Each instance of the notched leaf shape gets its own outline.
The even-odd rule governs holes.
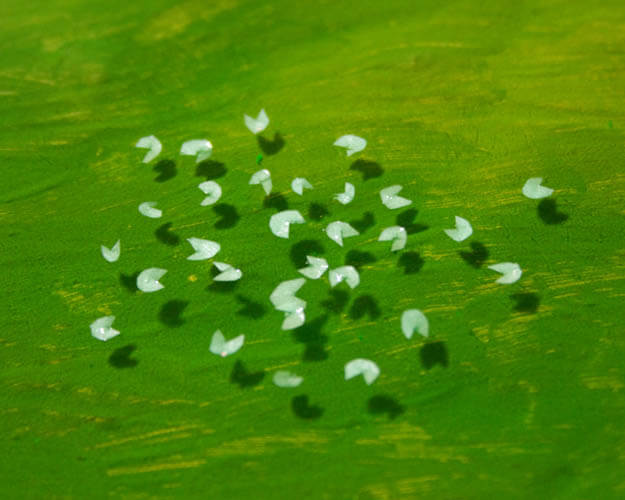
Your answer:
[[[404,188],[400,185],[395,185],[382,189],[380,192],[381,201],[387,208],[392,209],[396,209],[404,207],[410,205],[412,201],[403,197],[399,196],[398,193]]]
[[[305,320],[305,310],[307,303],[294,295],[304,284],[306,280],[303,278],[292,279],[280,283],[270,295],[270,300],[276,309],[285,313],[285,318],[282,324],[282,330],[288,330],[294,329],[304,324]]]
[[[347,265],[331,270],[329,274],[329,279],[331,287],[335,287],[339,282],[345,281],[349,287],[353,289],[360,284],[360,280],[359,273],[353,266]]]
[[[242,276],[242,271],[226,263],[220,262],[213,262],[214,266],[221,272],[212,279],[215,281],[223,282],[230,281],[235,281],[239,280]]]
[[[419,309],[411,309],[403,311],[401,319],[401,325],[402,331],[407,338],[410,339],[415,331],[425,338],[429,337],[429,323],[425,315]]]
[[[351,134],[340,136],[333,145],[347,149],[346,150],[347,156],[350,156],[365,149],[367,142],[365,139]]]
[[[221,331],[217,330],[213,334],[209,348],[211,353],[224,357],[232,354],[238,351],[244,344],[245,335],[240,335],[232,339],[227,341]]]
[[[187,256],[187,260],[204,260],[209,259],[215,256],[220,250],[220,244],[216,242],[209,240],[197,238],[192,237],[187,239],[195,251],[196,252],[188,257]]]
[[[502,276],[496,280],[496,283],[503,284],[511,284],[517,282],[520,278],[522,274],[522,271],[520,267],[517,263],[505,262],[488,266],[488,268],[502,274]]]
[[[279,212],[273,215],[270,219],[269,226],[273,234],[281,238],[288,239],[289,237],[289,229],[291,224],[301,224],[305,222],[304,218],[298,210],[286,210],[285,211]]]
[[[216,182],[212,181],[205,181],[198,185],[198,187],[202,192],[208,196],[204,198],[200,205],[203,206],[207,206],[211,205],[215,203],[221,198],[222,194],[222,189],[220,185]]]
[[[120,239],[110,249],[102,245],[101,246],[101,252],[104,259],[109,262],[115,262],[119,259],[120,255]]]
[[[162,150],[162,146],[160,141],[153,135],[140,138],[136,144],[135,147],[149,150],[142,160],[143,163],[148,163],[159,155]]]
[[[371,385],[376,380],[380,373],[379,367],[372,361],[368,359],[358,358],[348,362],[344,367],[345,377],[345,381],[357,376],[362,375],[367,385]]]
[[[141,214],[147,217],[152,218],[160,218],[162,215],[162,210],[154,208],[158,202],[144,202],[139,205],[138,209]]]
[[[543,180],[543,177],[534,177],[536,178],[531,178],[526,181],[522,189],[523,195],[531,199],[540,199],[545,198],[553,194],[554,190],[550,188],[541,185]]]
[[[251,185],[261,185],[267,196],[271,193],[272,189],[272,184],[270,171],[266,169],[262,169],[254,173],[251,177],[249,183]]]
[[[195,140],[190,140],[183,143],[180,150],[180,155],[195,156],[196,158],[196,164],[207,159],[211,156],[213,149],[211,142],[205,139],[193,139]]]
[[[273,377],[273,381],[276,386],[286,388],[298,387],[302,382],[303,378],[292,373],[288,371],[281,370],[276,372]]]
[[[329,238],[336,242],[338,245],[343,246],[343,238],[355,236],[360,233],[349,224],[345,222],[339,221],[334,221],[327,226],[325,231]]]
[[[381,233],[377,241],[392,241],[391,252],[402,250],[406,245],[407,239],[407,235],[406,231],[403,227],[399,226],[392,226],[384,229]]]
[[[312,256],[307,256],[306,258],[309,265],[307,267],[297,270],[302,274],[308,278],[313,280],[318,279],[322,276],[329,267],[326,259]]]
[[[455,216],[456,227],[453,229],[445,229],[444,232],[452,239],[457,242],[464,241],[472,235],[473,231],[471,224],[465,219],[459,216]]]
[[[244,121],[247,128],[255,135],[265,130],[270,122],[270,121],[264,109],[261,109],[258,115],[255,119],[247,115],[244,115]]]
[[[158,268],[148,268],[140,273],[137,278],[137,288],[144,292],[155,292],[165,287],[158,281],[167,273],[167,270]]]
[[[115,316],[107,316],[96,319],[90,326],[91,333],[94,338],[102,341],[106,341],[120,334],[120,332],[112,328],[112,325],[115,319]]]
[[[344,192],[335,195],[334,198],[336,200],[340,203],[344,205],[348,204],[352,201],[355,195],[355,188],[353,184],[346,182],[344,188]]]
[[[313,187],[307,179],[299,177],[292,180],[291,187],[294,192],[299,195],[303,195],[303,189],[313,189]]]

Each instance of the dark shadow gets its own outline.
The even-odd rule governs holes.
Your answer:
[[[279,212],[288,209],[289,207],[288,203],[286,199],[282,194],[278,193],[272,193],[265,197],[263,201],[263,208],[269,208],[274,209]]]
[[[489,257],[489,253],[486,247],[480,242],[475,241],[470,243],[470,246],[472,250],[471,252],[464,251],[460,251],[459,254],[463,260],[476,269],[481,267]]]
[[[318,256],[325,253],[325,250],[319,240],[302,240],[292,245],[290,249],[290,258],[295,267],[299,269],[308,265],[306,257],[307,255]]]
[[[556,200],[551,198],[544,199],[538,204],[537,211],[539,217],[544,223],[549,225],[560,224],[568,220],[569,216],[567,214],[558,211],[557,204]]]
[[[203,177],[207,180],[213,180],[219,178],[223,176],[227,173],[227,169],[224,163],[219,162],[212,160],[207,160],[201,162],[196,165],[196,169],[195,176],[199,177]]]
[[[189,303],[188,301],[175,300],[171,300],[162,305],[158,315],[160,321],[168,327],[180,327],[185,321],[181,316],[185,309]]]
[[[119,369],[126,368],[131,368],[137,366],[138,360],[129,358],[136,349],[136,345],[130,344],[125,346],[115,349],[109,357],[108,360],[109,364],[114,367]]]
[[[249,372],[241,360],[237,360],[234,365],[233,369],[230,376],[230,382],[238,385],[242,388],[253,387],[257,385],[261,382],[265,375],[264,371],[254,372]]]
[[[170,222],[167,223],[163,224],[156,229],[154,234],[157,239],[163,243],[170,246],[176,246],[180,244],[180,239],[175,233],[169,232],[173,224]]]
[[[319,406],[309,404],[309,399],[308,395],[300,395],[292,398],[291,403],[291,407],[294,414],[299,418],[312,420],[313,419],[317,419],[321,417],[324,411],[324,409]]]
[[[309,205],[308,215],[310,219],[315,220],[320,220],[331,214],[328,209],[324,205],[314,202]]]
[[[266,313],[266,308],[260,303],[256,302],[241,295],[237,293],[236,297],[237,301],[244,307],[236,311],[236,314],[254,319],[259,319],[263,317]]]
[[[368,411],[371,414],[377,415],[382,414],[386,414],[391,421],[405,412],[405,408],[395,399],[387,395],[377,395],[370,398],[367,403]]]
[[[331,313],[338,314],[342,313],[346,306],[349,300],[349,294],[347,291],[338,289],[332,289],[329,293],[330,297],[327,299],[321,302],[321,306],[329,312]]]
[[[397,215],[396,220],[396,224],[402,227],[406,230],[407,234],[413,234],[421,232],[427,230],[429,226],[422,224],[418,224],[414,223],[414,220],[418,214],[418,210],[414,209],[409,209]]]
[[[518,312],[527,313],[536,313],[539,307],[540,303],[540,298],[538,294],[534,293],[519,293],[509,296],[512,300],[517,301],[513,309]]]
[[[368,264],[374,263],[378,260],[372,253],[368,252],[364,252],[356,250],[350,250],[345,257],[345,265],[350,265],[354,267],[360,271],[360,268]]]
[[[274,155],[278,153],[284,146],[285,142],[283,138],[279,132],[275,132],[273,140],[269,140],[260,135],[256,135],[258,144],[262,151],[267,155]]]
[[[153,167],[153,171],[159,174],[154,180],[161,183],[171,179],[177,175],[176,163],[172,160],[165,159],[157,162]]]
[[[400,255],[398,261],[398,267],[404,267],[404,274],[414,274],[419,272],[422,268],[424,264],[424,260],[423,259],[418,252],[405,252]]]
[[[375,218],[373,212],[365,212],[362,217],[362,218],[358,220],[350,221],[349,224],[353,226],[360,234],[362,234],[375,225]]]
[[[220,219],[213,225],[217,229],[228,229],[234,227],[239,221],[240,217],[236,209],[233,205],[227,204],[223,204],[214,205],[213,210]]]
[[[329,357],[324,345],[328,342],[328,337],[322,333],[322,329],[328,319],[328,315],[324,315],[306,323],[300,327],[292,331],[293,337],[297,342],[305,344],[305,350],[303,356],[303,361],[323,361]]]
[[[368,160],[363,159],[359,159],[351,163],[350,170],[354,170],[360,172],[363,177],[363,181],[365,181],[372,178],[376,178],[382,176],[384,172],[383,168],[376,162]]]
[[[132,274],[125,274],[120,272],[119,277],[119,281],[121,286],[125,288],[132,293],[136,293],[138,290],[136,283],[138,277],[140,273],[140,270]]]
[[[240,279],[235,281],[214,281],[208,286],[206,290],[208,291],[220,293],[230,293],[234,291],[239,285]],[[221,272],[214,266],[212,266],[210,272],[212,278],[216,277]]]
[[[350,318],[355,320],[363,318],[368,313],[369,318],[373,320],[377,319],[382,314],[375,298],[370,295],[363,295],[357,298],[356,298],[351,307],[349,313]]]
[[[420,350],[420,357],[422,365],[428,370],[436,365],[440,365],[443,367],[448,367],[448,352],[444,341],[437,341],[423,345]]]

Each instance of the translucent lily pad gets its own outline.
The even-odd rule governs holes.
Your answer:
[[[96,319],[90,326],[91,333],[94,338],[102,341],[106,341],[120,334],[120,332],[112,328],[112,325],[115,319],[115,316],[107,316]]]
[[[377,241],[392,241],[391,250],[393,252],[403,249],[406,245],[407,239],[407,232],[403,227],[399,226],[392,226],[384,229],[381,233]]]
[[[205,181],[198,185],[198,188],[203,192],[208,195],[201,203],[201,206],[206,206],[211,205],[215,203],[221,198],[222,194],[222,190],[221,186],[217,183],[213,181]]]
[[[220,244],[216,242],[209,240],[197,238],[192,237],[187,239],[195,251],[196,252],[188,257],[187,256],[187,260],[204,260],[209,259],[215,256],[220,250]]]
[[[445,229],[444,232],[452,239],[457,242],[464,241],[472,235],[473,231],[471,224],[465,219],[459,216],[455,216],[456,227],[453,229]]]
[[[279,370],[275,373],[273,377],[273,381],[276,386],[286,388],[298,387],[302,382],[303,378],[292,373],[288,371]]]
[[[340,221],[336,221],[331,223],[327,226],[325,231],[329,238],[336,242],[338,245],[343,246],[343,238],[359,235],[359,232],[355,229],[349,224],[345,222]]]
[[[344,189],[345,189],[343,193],[336,194],[333,198],[343,205],[350,203],[353,199],[355,195],[355,188],[352,183],[346,182]]]
[[[296,178],[292,181],[291,186],[292,190],[299,195],[303,195],[303,190],[306,189],[313,189],[313,187],[308,180],[304,178],[299,177],[297,178]]]
[[[207,159],[211,156],[213,149],[211,142],[205,139],[193,139],[195,140],[190,140],[183,143],[180,150],[180,154],[190,156],[196,156],[196,164]]]
[[[212,279],[215,281],[235,281],[239,280],[242,276],[242,271],[226,263],[220,262],[214,262],[214,264],[220,272],[220,273]]]
[[[371,385],[376,380],[380,373],[380,370],[376,363],[368,359],[358,358],[348,362],[345,366],[345,380],[348,380],[357,376],[362,375],[367,385]]]
[[[327,262],[325,259],[312,256],[307,256],[306,258],[309,265],[307,267],[299,269],[298,271],[305,276],[310,279],[319,279],[325,272],[329,267]]]
[[[267,195],[271,194],[272,188],[272,184],[270,171],[266,169],[262,169],[254,173],[251,177],[249,183],[251,185],[258,185],[260,184]]]
[[[522,274],[522,271],[520,267],[517,263],[505,262],[488,266],[489,269],[493,270],[502,274],[500,278],[496,280],[496,283],[503,284],[511,284],[517,282],[520,278]]]
[[[279,212],[273,215],[270,219],[269,226],[273,234],[281,238],[289,239],[289,229],[291,224],[301,224],[305,222],[304,218],[298,210],[286,210],[285,211]]]
[[[101,252],[104,259],[109,262],[115,262],[119,259],[120,255],[120,239],[110,249],[101,244]]]
[[[244,115],[244,121],[246,126],[252,133],[257,134],[265,130],[268,125],[270,121],[264,109],[261,109],[256,119],[253,118],[247,115]]]
[[[136,144],[135,147],[149,150],[144,157],[142,161],[144,163],[148,163],[159,155],[162,149],[161,142],[153,135],[140,138]]]
[[[329,279],[331,287],[334,287],[341,282],[345,281],[350,288],[354,288],[359,285],[360,282],[359,273],[353,266],[347,265],[331,270],[329,274]]]
[[[209,348],[211,353],[224,357],[232,354],[238,351],[244,344],[245,335],[240,335],[232,339],[227,341],[221,331],[217,330],[213,334]]]
[[[539,177],[535,177],[527,180],[522,189],[523,195],[531,199],[539,199],[548,197],[555,191],[552,189],[541,185],[544,178]]]
[[[141,214],[147,217],[152,218],[160,218],[162,215],[162,210],[154,208],[158,202],[144,202],[139,205],[138,209]]]
[[[406,338],[410,339],[415,331],[426,338],[429,336],[429,323],[425,315],[419,309],[410,309],[404,311],[401,318],[401,327]]]
[[[404,198],[397,194],[404,188],[400,185],[394,185],[389,187],[385,188],[380,191],[380,195],[382,203],[389,209],[396,209],[404,207],[409,205],[413,202],[411,200]]]
[[[136,283],[138,289],[144,292],[155,292],[165,287],[158,281],[167,273],[167,270],[158,268],[148,268],[140,273],[137,278]]]
[[[334,143],[335,146],[341,147],[346,149],[347,156],[350,156],[365,149],[367,142],[366,140],[362,138],[351,134],[347,134],[349,135],[344,135],[338,138]]]

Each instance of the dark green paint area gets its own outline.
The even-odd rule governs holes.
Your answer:
[[[368,500],[406,498],[618,499],[625,497],[625,237],[625,6],[622,1],[407,1],[315,2],[230,0],[171,2],[5,0],[0,6],[0,162],[0,307],[0,498],[329,498]],[[324,256],[334,268],[351,262],[362,274],[359,288],[329,288],[327,277],[306,283],[299,295],[308,302],[306,325],[290,333],[279,330],[283,317],[267,299],[279,281],[295,278],[307,255]],[[219,260],[238,266],[245,275],[235,284],[214,284],[211,261],[189,262],[191,236],[220,242]],[[421,308],[430,320],[431,338],[404,339],[398,322],[403,309]],[[344,363],[359,356],[377,361],[382,373],[373,385],[343,378]],[[268,229],[269,216],[286,207],[300,211],[308,223],[292,226],[290,240],[275,238]],[[217,328],[228,338],[244,333],[247,341],[240,352],[226,359],[209,353],[210,337]],[[136,290],[136,274],[148,267],[165,267],[164,289],[150,295]],[[214,145],[213,157],[203,163],[177,153],[183,141],[207,137]],[[333,220],[349,221],[363,233],[338,247],[322,231]],[[497,285],[489,264],[519,261],[524,274],[516,285]],[[380,204],[379,190],[398,183],[413,205],[393,212]],[[111,313],[121,334],[105,343],[90,337],[89,323]],[[390,253],[390,242],[376,242],[383,227],[405,225],[409,239],[405,251]],[[548,200],[528,200],[520,194],[524,181],[536,175],[556,191]],[[351,158],[331,143],[348,132],[367,138],[367,149]],[[456,214],[470,220],[476,233],[459,244],[444,235]],[[147,166],[135,141],[153,133],[163,142],[163,153]],[[219,204],[203,208],[199,182],[217,180],[224,190]],[[243,114],[255,115],[265,107],[272,123],[256,137],[244,127]],[[271,381],[277,369],[288,369],[305,378],[297,389],[277,388]],[[271,170],[274,188],[270,197],[247,181],[259,167]],[[100,247],[121,240],[120,261],[108,264],[100,255]],[[140,216],[137,206],[155,200],[164,213],[160,221]],[[348,181],[356,186],[355,200],[345,207],[333,200]],[[292,178],[305,176],[315,188],[299,197],[289,189]]]

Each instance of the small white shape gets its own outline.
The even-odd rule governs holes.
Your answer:
[[[306,256],[309,266],[299,269],[298,271],[305,276],[311,279],[319,279],[325,272],[329,267],[327,262],[324,258],[320,258],[312,256]]]
[[[555,191],[552,189],[541,185],[543,178],[539,177],[535,177],[527,180],[522,189],[523,195],[531,199],[539,199],[547,197],[551,195]]]
[[[120,239],[110,249],[101,244],[101,251],[103,258],[109,262],[115,262],[119,259],[120,255]]]
[[[505,284],[510,284],[514,283],[519,280],[522,274],[522,271],[520,267],[517,263],[505,262],[488,266],[489,269],[493,270],[502,274],[500,278],[496,280],[496,283]]]
[[[425,315],[419,309],[410,309],[404,311],[401,318],[401,327],[406,338],[410,339],[416,330],[422,336],[427,338],[429,335],[429,323]]]
[[[335,146],[344,147],[347,151],[347,156],[351,156],[353,154],[364,150],[367,144],[366,140],[360,137],[354,135],[348,134],[349,135],[344,135],[338,138],[334,143]]]
[[[472,235],[473,231],[471,224],[465,219],[459,216],[455,216],[455,220],[456,226],[454,229],[445,229],[444,232],[452,239],[457,242],[461,242],[468,238]]]
[[[214,354],[225,357],[238,351],[243,346],[245,335],[240,335],[228,341],[227,341],[220,330],[216,330],[212,337],[209,349]]]
[[[292,181],[291,186],[292,190],[299,195],[303,195],[303,190],[306,189],[313,189],[313,187],[308,180],[304,178],[299,177],[297,178],[296,178]]]
[[[256,119],[253,118],[247,115],[244,115],[244,121],[246,126],[252,133],[257,134],[265,130],[268,125],[270,121],[264,109],[261,109]]]
[[[158,202],[144,202],[139,205],[138,209],[141,214],[147,217],[152,218],[160,218],[162,215],[162,210],[154,208]]]
[[[270,296],[270,300],[276,309],[287,312],[291,312],[306,304],[304,301],[294,296],[296,292],[305,284],[306,280],[303,278],[296,278],[296,279],[284,281],[278,284],[278,285],[273,291]],[[298,299],[295,301],[292,299]]]
[[[183,143],[180,150],[180,154],[185,155],[192,156],[196,156],[196,163],[198,163],[209,158],[211,156],[213,148],[211,142],[205,139],[193,139],[195,140],[190,140]]]
[[[301,307],[291,312],[285,312],[285,318],[281,326],[281,330],[291,330],[299,327],[303,325],[305,321],[305,307]]]
[[[348,380],[362,374],[367,385],[371,385],[376,380],[380,373],[380,370],[376,363],[368,359],[358,358],[348,362],[345,366],[345,380]]]
[[[149,150],[144,157],[142,161],[144,163],[148,163],[159,155],[162,149],[161,142],[153,135],[140,138],[136,144],[135,147]]]
[[[275,373],[273,377],[273,381],[276,386],[286,388],[295,387],[299,386],[302,382],[303,378],[292,373],[288,371],[279,370]]]
[[[115,316],[107,316],[96,319],[90,326],[92,336],[101,341],[106,341],[120,334],[120,332],[112,328],[112,325],[115,319]]]
[[[138,289],[145,292],[155,292],[165,287],[158,280],[167,273],[167,270],[158,268],[148,268],[140,273],[137,278],[136,283]]]
[[[359,274],[353,266],[347,265],[334,269],[329,272],[329,279],[331,287],[335,287],[336,285],[344,280],[350,288],[354,288],[359,285],[360,281]]]
[[[403,227],[399,226],[392,226],[384,229],[381,233],[377,241],[392,241],[391,251],[393,252],[405,248],[406,243],[407,239],[407,235],[406,231]]]
[[[196,238],[192,237],[187,239],[195,251],[196,252],[188,257],[187,256],[187,260],[204,260],[209,259],[215,256],[220,250],[220,244],[216,242],[204,239]]]
[[[260,184],[263,188],[266,194],[269,195],[272,190],[272,186],[271,175],[268,169],[263,169],[254,173],[251,177],[249,183],[251,185],[256,185]]]
[[[352,183],[346,182],[345,185],[345,192],[337,194],[333,198],[343,205],[350,203],[353,199],[355,195],[355,188]]]
[[[395,209],[404,207],[409,205],[413,202],[410,200],[397,195],[404,188],[400,185],[394,185],[389,187],[385,188],[380,191],[380,195],[382,203],[389,209]]]
[[[305,222],[304,218],[298,210],[285,210],[272,215],[269,222],[269,226],[273,234],[281,238],[289,239],[289,230],[290,224],[301,224]]]
[[[226,263],[220,262],[214,262],[215,267],[221,272],[212,279],[215,281],[237,281],[242,277],[242,273],[240,269],[237,269],[230,265]]]
[[[329,224],[328,225],[325,230],[328,237],[337,243],[338,245],[343,246],[343,238],[359,235],[359,232],[355,229],[349,224],[341,221],[336,221]]]
[[[198,185],[198,188],[203,192],[208,195],[201,203],[201,206],[206,206],[211,205],[215,203],[220,199],[222,194],[222,190],[221,186],[217,183],[213,181],[205,181]]]

